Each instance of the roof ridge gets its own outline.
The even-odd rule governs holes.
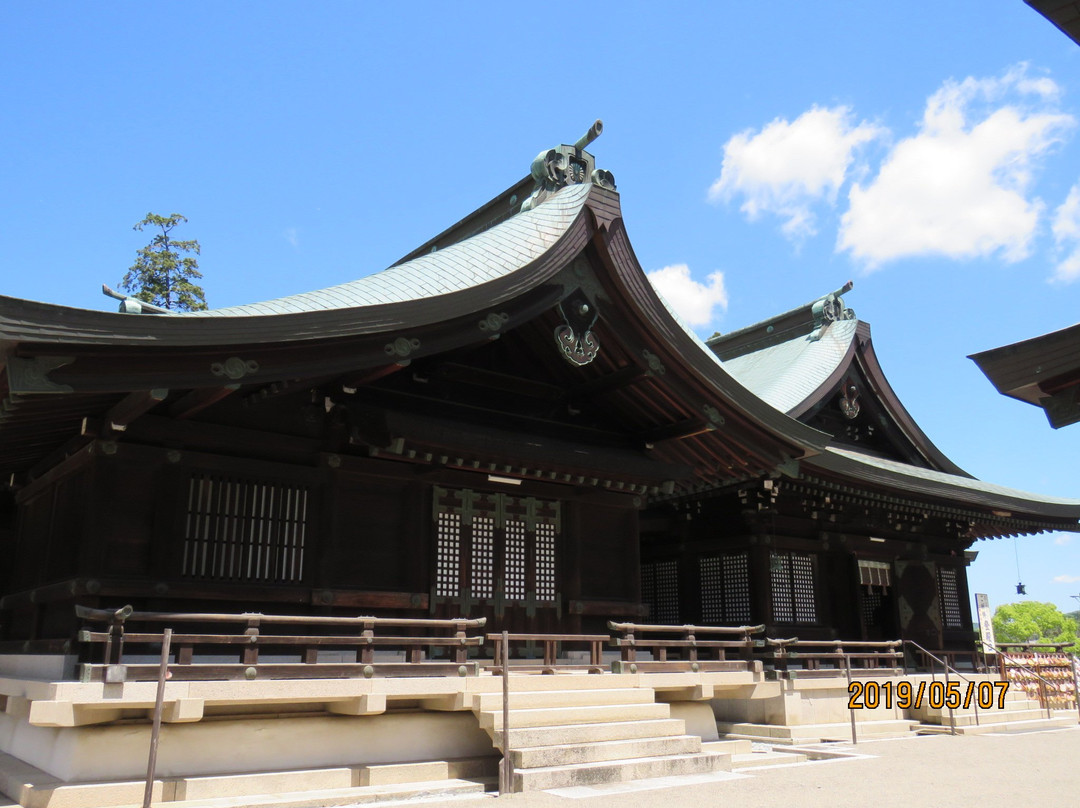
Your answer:
[[[816,332],[818,339],[823,331],[822,326],[834,321],[856,319],[854,311],[845,305],[842,296],[853,289],[853,282],[849,280],[844,286],[795,308],[767,319],[726,334],[715,334],[704,342],[724,360],[795,338],[802,332],[812,335]]]

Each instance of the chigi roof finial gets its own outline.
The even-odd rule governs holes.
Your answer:
[[[596,168],[594,156],[583,150],[603,132],[603,122],[598,118],[583,136],[572,145],[564,144],[540,153],[532,162],[531,173],[536,183],[533,193],[522,203],[521,210],[526,211],[535,207],[560,188],[570,185],[589,182],[610,190],[615,190],[615,181],[611,172]]]

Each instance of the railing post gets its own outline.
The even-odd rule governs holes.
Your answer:
[[[1044,681],[1042,676],[1038,674],[1039,692],[1039,696],[1041,704],[1045,711],[1047,719],[1051,719],[1051,713],[1049,700],[1046,695]]]
[[[150,808],[151,805],[162,716],[165,684],[168,677],[168,665],[172,635],[172,628],[165,628],[163,636],[160,665],[157,686],[146,778],[142,808]]]
[[[1073,692],[1075,705],[1079,716],[1080,716],[1080,674],[1078,674],[1078,658],[1074,656],[1071,661],[1071,665],[1073,676],[1074,691]]]
[[[948,707],[950,723],[950,734],[956,736],[956,727],[954,711],[949,696],[949,664],[943,660],[942,662],[945,688],[944,693],[945,702]]]
[[[374,663],[374,648],[373,644],[374,632],[374,622],[364,622],[364,627],[361,633],[361,638],[365,639],[367,644],[359,646],[359,662],[366,665]]]
[[[241,658],[241,662],[245,665],[256,665],[258,662],[259,651],[258,646],[260,621],[258,617],[250,617],[248,621],[246,629],[244,633],[248,638],[248,644],[243,647]]]
[[[850,698],[849,700],[849,713],[852,744],[857,745],[856,720],[854,711],[850,706]],[[848,688],[848,694],[851,695],[851,683],[852,685],[851,669],[848,658],[845,654],[842,658],[842,660],[845,671]]]
[[[468,654],[468,649],[466,643],[466,625],[458,622],[455,637],[458,641],[458,645],[455,649],[454,658],[455,663],[460,665],[467,662]],[[418,658],[410,661],[420,662]]]
[[[513,784],[513,775],[511,757],[509,710],[509,646],[508,631],[504,630],[502,634],[502,682],[503,702],[502,706],[503,750],[503,759],[501,769],[500,796],[508,795],[512,792]]]
[[[133,608],[130,604],[115,611],[111,617],[105,648],[105,663],[111,665],[118,665],[122,663],[124,624],[127,618],[133,613]]]

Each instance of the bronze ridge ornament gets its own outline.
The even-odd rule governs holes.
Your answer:
[[[591,183],[610,190],[615,190],[615,181],[611,172],[601,169],[596,169],[594,157],[583,149],[603,132],[603,123],[598,118],[587,132],[572,145],[563,145],[541,152],[532,162],[531,173],[535,183],[533,193],[521,204],[521,212],[533,209],[558,190],[569,185]]]
[[[599,343],[591,329],[598,317],[598,310],[584,295],[579,292],[567,299],[565,308],[563,303],[558,304],[557,308],[564,321],[563,325],[557,326],[554,332],[555,340],[565,358],[571,363],[577,366],[587,365],[595,359],[599,351]]]

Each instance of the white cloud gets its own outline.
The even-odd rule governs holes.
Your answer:
[[[299,232],[297,228],[289,227],[282,232],[285,239],[292,247],[297,248],[299,245]]]
[[[1053,578],[1053,581],[1057,583],[1063,583],[1070,584],[1080,582],[1080,576],[1064,575],[1058,575]]]
[[[1080,182],[1072,187],[1065,201],[1055,210],[1052,226],[1052,230],[1058,249],[1069,253],[1056,264],[1053,280],[1067,283],[1080,279]]]
[[[857,147],[886,134],[885,130],[866,122],[853,126],[851,110],[846,107],[820,108],[815,106],[791,122],[778,117],[758,132],[747,130],[734,136],[725,144],[721,175],[710,187],[708,195],[710,201],[728,200],[737,196],[743,199],[741,209],[752,221],[764,213],[771,213],[785,219],[781,231],[790,238],[802,238],[816,233],[813,205],[822,200],[833,204],[854,160]]]
[[[1040,200],[1027,197],[1032,174],[1041,159],[1075,122],[1074,117],[1054,111],[1051,102],[1058,94],[1058,86],[1048,78],[1028,78],[1026,65],[1019,65],[1000,78],[949,80],[928,100],[918,134],[897,143],[870,184],[853,184],[849,194],[850,209],[843,215],[836,250],[847,250],[870,269],[901,257],[936,254],[959,259],[1000,253],[1010,262],[1026,257],[1044,206]]]
[[[1073,539],[1073,534],[1058,534],[1055,538],[1054,543],[1059,546],[1063,546],[1067,545],[1071,543]]]
[[[690,326],[707,326],[714,318],[714,307],[726,311],[728,304],[728,298],[724,283],[723,273],[718,271],[711,273],[706,279],[706,284],[699,283],[691,277],[689,268],[685,263],[667,266],[646,274],[655,289],[684,321]]]

